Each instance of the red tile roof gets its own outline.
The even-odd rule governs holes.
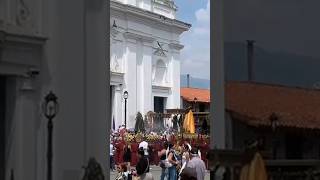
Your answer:
[[[237,119],[250,126],[263,127],[270,127],[271,123],[269,119],[272,113],[276,113],[278,117],[278,125],[282,127],[312,129],[320,129],[320,90],[307,89],[277,85],[249,82],[228,82],[225,89],[226,99],[226,110],[231,113],[232,117]],[[196,96],[199,102],[210,102],[210,90],[193,88],[181,88],[181,97],[185,100],[193,102]]]
[[[272,113],[276,113],[278,116],[278,125],[284,127],[291,127],[311,129],[320,129],[320,91],[318,90],[306,89],[264,84],[244,82],[228,82],[226,86],[226,108],[233,116],[249,125],[256,126],[270,126],[271,124],[269,118]]]
[[[210,101],[210,90],[206,89],[190,88],[181,88],[180,93],[180,94],[183,100],[190,101],[194,102],[194,98],[197,98],[197,102],[202,102],[209,103]]]

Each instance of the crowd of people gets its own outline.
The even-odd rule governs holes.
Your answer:
[[[131,158],[131,148],[127,144],[124,148],[123,159],[122,163],[115,165],[114,155],[115,147],[110,143],[110,168],[114,171],[116,166],[118,175],[117,174],[116,180],[128,180],[132,179],[149,180],[157,179],[164,180],[204,180],[205,175],[206,171],[206,167],[205,163],[201,158],[201,154],[199,148],[193,147],[187,142],[185,142],[180,146],[176,144],[175,145],[169,141],[165,141],[161,150],[157,152],[157,154],[160,160],[157,165],[161,167],[161,173],[160,177],[155,177],[150,171],[150,160],[149,147],[148,142],[144,139],[139,145],[137,153],[138,155],[138,159],[135,168],[130,166]]]

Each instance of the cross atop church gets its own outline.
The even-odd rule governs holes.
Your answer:
[[[156,55],[162,56],[166,56],[166,53],[164,53],[168,51],[164,49],[163,50],[163,45],[165,44],[160,44],[160,43],[158,40],[157,43],[158,47],[157,47],[155,52],[153,53]]]

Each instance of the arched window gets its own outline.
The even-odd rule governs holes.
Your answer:
[[[163,83],[164,80],[166,75],[166,71],[167,67],[164,61],[162,60],[158,60],[156,64],[155,75],[155,79],[154,79],[156,83],[161,83],[159,84]]]

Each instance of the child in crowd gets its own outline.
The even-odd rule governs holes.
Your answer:
[[[124,163],[123,163],[117,166],[117,168],[118,174],[115,180],[128,180],[129,172],[128,174],[127,165]]]

